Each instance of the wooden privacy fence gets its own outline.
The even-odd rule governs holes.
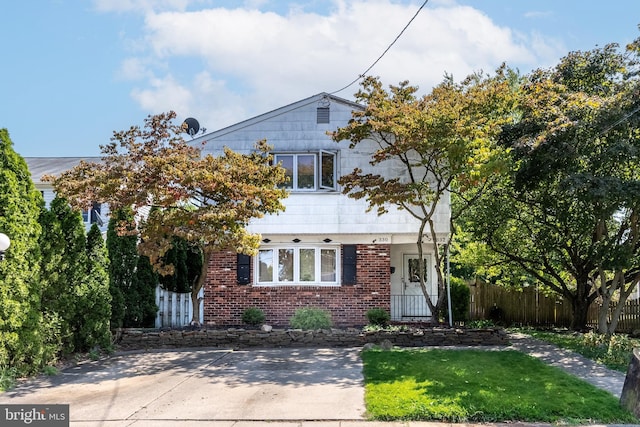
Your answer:
[[[159,309],[156,317],[155,328],[170,327],[180,327],[189,326],[192,318],[193,310],[193,306],[190,293],[178,293],[167,291],[158,285],[156,288],[156,303]],[[198,293],[199,305],[199,320],[202,324],[203,314],[203,302],[204,288]]]
[[[471,296],[469,316],[470,320],[490,319],[499,320],[509,325],[553,327],[569,327],[573,316],[571,304],[568,300],[555,295],[547,296],[542,293],[537,286],[528,286],[516,291],[485,283],[477,283],[470,286]],[[640,328],[640,299],[627,301],[616,330],[620,332],[631,332]],[[598,322],[598,314],[600,306],[596,300],[591,306],[588,313],[588,326],[597,328]]]

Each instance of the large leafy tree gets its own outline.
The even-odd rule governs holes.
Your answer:
[[[351,140],[350,147],[355,148],[360,144],[375,143],[375,151],[370,161],[371,170],[356,169],[339,180],[345,194],[357,199],[365,198],[371,208],[383,215],[392,206],[405,210],[417,220],[416,239],[419,262],[423,263],[423,244],[430,244],[435,257],[438,297],[436,303],[428,293],[423,275],[424,267],[420,266],[420,284],[434,322],[438,322],[446,301],[444,261],[451,234],[443,240],[438,238],[435,222],[437,205],[447,203],[450,191],[464,193],[471,188],[484,188],[493,173],[500,168],[502,154],[495,144],[501,126],[511,119],[513,96],[513,74],[501,67],[493,77],[478,72],[458,83],[449,76],[428,94],[420,97],[416,95],[418,88],[403,82],[386,92],[378,78],[368,77],[362,82],[362,86],[355,99],[365,106],[364,111],[353,111],[353,120],[332,134],[334,141]],[[394,174],[377,173],[383,169],[394,170]]]
[[[578,329],[586,328],[588,308],[599,296],[603,302],[599,325],[600,332],[614,332],[621,306],[640,280],[640,253],[638,220],[640,196],[640,134],[638,116],[639,109],[638,41],[622,50],[614,44],[584,52],[572,52],[551,69],[538,70],[529,75],[520,93],[520,120],[513,126],[505,127],[502,139],[513,155],[513,169],[469,213],[472,232],[501,257],[571,302],[574,313],[572,327]],[[619,302],[610,323],[607,313],[615,298]]]
[[[40,253],[38,241],[41,230],[38,220],[40,209],[43,202],[40,193],[35,189],[25,162],[14,150],[12,142],[6,129],[0,129],[0,231],[11,238],[11,245],[0,265],[0,367],[5,368],[11,367],[25,373],[36,372],[55,356],[55,351],[45,345],[47,327],[44,323],[40,307],[41,286],[40,281]]]
[[[164,274],[173,273],[173,266],[162,264],[163,255],[171,248],[174,237],[179,237],[198,246],[203,254],[202,272],[191,292],[194,309],[194,323],[198,322],[198,306],[197,293],[204,285],[209,261],[216,250],[230,247],[239,252],[254,254],[259,244],[259,236],[247,232],[246,227],[250,220],[284,209],[281,200],[287,193],[277,185],[285,180],[284,169],[273,165],[268,146],[265,141],[258,142],[252,153],[240,154],[226,148],[221,156],[202,155],[201,148],[186,144],[182,127],[172,123],[176,113],[170,112],[148,117],[143,128],[133,126],[127,130],[114,133],[111,143],[102,147],[103,163],[83,163],[57,177],[50,177],[57,192],[67,197],[74,206],[87,207],[93,202],[109,203],[113,210],[129,207],[140,220],[136,231],[140,233],[141,242],[138,246],[139,252],[148,256],[157,271]],[[119,227],[120,234],[127,233],[127,227]]]

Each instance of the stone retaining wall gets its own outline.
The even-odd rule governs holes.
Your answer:
[[[480,329],[428,328],[401,332],[382,331],[364,332],[358,329],[339,329],[308,331],[287,329],[274,329],[270,331],[237,329],[161,330],[119,329],[116,335],[116,344],[119,350],[174,348],[207,347],[240,348],[257,347],[348,347],[362,346],[368,343],[379,344],[387,339],[394,345],[405,347],[444,346],[470,346],[509,345],[506,332],[501,328]]]

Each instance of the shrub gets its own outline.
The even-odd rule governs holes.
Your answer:
[[[317,308],[304,308],[300,309],[297,309],[290,320],[290,326],[295,329],[311,330],[322,329],[329,329],[332,325],[331,314],[325,310]]]
[[[265,314],[261,309],[254,307],[250,307],[245,310],[242,315],[242,322],[251,325],[255,326],[259,325],[263,323],[265,319]]]
[[[387,326],[390,320],[390,314],[385,310],[381,308],[374,308],[367,311],[366,316],[370,325],[383,326],[381,327]]]
[[[465,326],[466,326],[471,329],[479,329],[492,328],[496,326],[494,322],[492,320],[486,319],[482,319],[480,320],[476,320],[465,322]]]
[[[470,299],[470,290],[464,280],[456,277],[451,277],[450,280],[451,302],[453,318],[454,321],[466,321],[468,318]],[[445,307],[445,315],[448,320],[448,303]]]

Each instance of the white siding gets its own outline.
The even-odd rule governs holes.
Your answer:
[[[406,168],[398,162],[387,162],[373,167],[368,163],[377,146],[373,141],[359,143],[355,149],[349,149],[349,141],[334,142],[327,133],[347,124],[356,105],[330,97],[330,124],[316,124],[316,116],[321,94],[221,130],[193,139],[194,144],[206,143],[203,153],[217,155],[226,146],[237,152],[250,152],[257,140],[266,139],[275,152],[317,152],[321,149],[338,152],[338,176],[350,173],[356,167],[388,177],[406,176]],[[389,235],[394,242],[415,242],[418,222],[405,211],[390,208],[388,214],[379,217],[376,211],[366,212],[367,205],[365,200],[354,200],[338,192],[320,192],[294,192],[284,201],[286,212],[253,221],[248,230],[265,235],[325,235],[337,241],[336,235],[365,235],[380,234]],[[449,233],[449,202],[447,198],[438,206],[435,219],[438,234],[445,235]]]

